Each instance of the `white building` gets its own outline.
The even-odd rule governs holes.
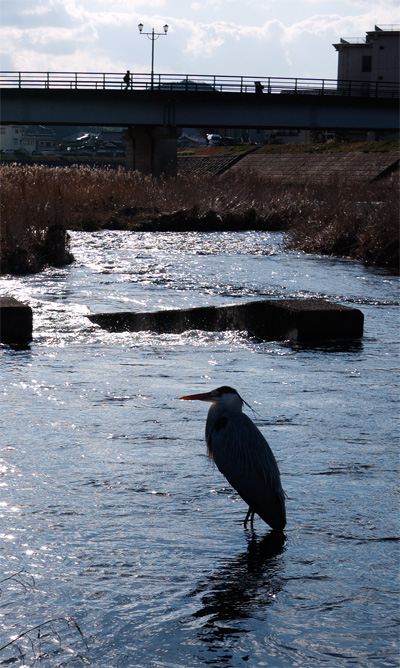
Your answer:
[[[365,83],[365,93],[372,83],[383,82],[392,83],[399,82],[400,48],[400,25],[384,26],[375,26],[374,30],[368,31],[365,38],[341,38],[339,43],[333,45],[338,52],[338,72],[337,77],[338,81],[352,81]]]
[[[0,127],[0,150],[9,152],[22,150],[30,154],[34,153],[43,154],[55,154],[57,150],[57,141],[54,132],[50,129],[41,126],[33,127],[10,125],[4,125]]]
[[[19,150],[20,148],[22,133],[22,126],[10,126],[2,125],[0,128],[0,150],[3,151],[11,151]]]

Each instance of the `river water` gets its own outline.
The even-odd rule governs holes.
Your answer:
[[[398,482],[398,280],[384,271],[365,268],[358,263],[286,252],[279,233],[130,233],[120,232],[72,233],[73,265],[31,276],[0,278],[0,292],[28,302],[34,310],[34,341],[26,350],[1,346],[0,552],[0,646],[15,642],[0,651],[0,666],[95,666],[99,668],[201,668],[273,667],[380,668],[398,666],[398,506],[395,488]],[[366,317],[363,341],[347,345],[302,347],[270,342],[255,342],[236,332],[210,333],[192,331],[179,335],[105,332],[87,320],[87,313],[225,304],[265,297],[321,296],[360,308]],[[176,400],[183,394],[211,389],[225,384],[235,387],[256,412],[250,414],[267,438],[278,460],[287,500],[288,522],[284,541],[274,542],[265,523],[256,518],[254,535],[242,527],[246,507],[218,471],[209,464],[203,439],[207,405]]]

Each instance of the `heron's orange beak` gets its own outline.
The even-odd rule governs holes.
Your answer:
[[[179,397],[179,400],[196,400],[212,402],[216,399],[212,396],[211,392],[206,392],[208,393],[204,393],[189,395]]]

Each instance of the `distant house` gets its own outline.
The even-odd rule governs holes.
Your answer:
[[[21,126],[9,125],[2,125],[0,128],[0,151],[11,151],[20,150],[21,141],[22,133],[23,128]]]
[[[108,129],[103,129],[97,134],[79,132],[64,138],[64,143],[67,144],[67,152],[74,155],[121,157],[125,156],[125,146],[123,141],[122,130]]]
[[[73,155],[77,154],[86,155],[94,155],[98,139],[97,135],[89,132],[83,132],[81,131],[68,136],[63,139],[63,143],[67,146],[67,152]]]
[[[205,146],[205,142],[204,138],[197,136],[193,135],[189,135],[184,133],[178,138],[177,143],[179,148],[196,148],[200,147]]]
[[[54,132],[43,126],[21,126],[9,125],[0,127],[0,147],[2,151],[24,151],[27,153],[54,154],[57,149],[57,140]]]
[[[118,129],[119,130],[109,129],[111,130],[107,130],[102,129],[98,135],[98,140],[101,142],[111,142],[118,143],[123,141],[123,139],[122,130]]]
[[[86,144],[90,140],[97,139],[97,135],[89,132],[83,132],[81,131],[63,138],[63,143],[70,145],[74,144],[82,145]]]
[[[57,151],[58,145],[57,138],[53,130],[43,126],[30,126],[28,127],[24,126],[20,143],[20,149],[25,151],[30,154],[34,153],[48,155],[54,155]]]
[[[103,156],[123,157],[125,154],[125,145],[123,138],[122,130],[102,130],[98,136],[96,146],[96,155]]]
[[[400,59],[400,26],[393,25],[389,26],[377,26],[366,33],[366,37],[341,38],[339,43],[333,45],[338,53],[338,69],[337,78],[339,87],[341,81],[353,81],[362,82],[362,92],[367,94],[370,86],[378,82],[399,83]]]

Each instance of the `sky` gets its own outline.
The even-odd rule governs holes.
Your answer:
[[[400,23],[400,5],[398,0],[131,0],[0,0],[0,70],[35,71],[125,72],[128,68],[132,73],[150,72],[151,62],[151,41],[144,35],[139,35],[138,24],[143,23],[145,31],[163,32],[162,27],[166,22],[169,26],[168,34],[155,41],[154,71],[158,74],[226,75],[323,78],[337,78],[337,53],[332,45],[342,37],[365,37],[365,33],[376,25],[383,26]]]

